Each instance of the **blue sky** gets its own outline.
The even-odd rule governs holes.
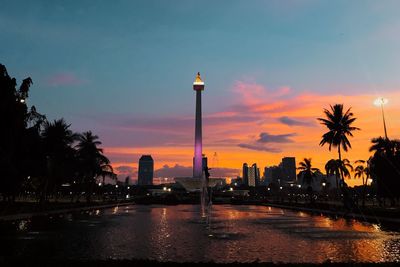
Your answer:
[[[160,1],[3,1],[0,11],[0,62],[6,65],[10,74],[20,80],[30,75],[34,82],[29,103],[34,105],[51,119],[64,117],[79,131],[89,128],[103,136],[106,146],[123,146],[126,140],[128,146],[140,146],[144,139],[152,134],[132,130],[124,135],[132,135],[116,141],[113,137],[120,133],[103,121],[105,117],[110,121],[122,118],[137,117],[153,119],[164,116],[192,116],[194,100],[191,84],[197,71],[201,71],[207,84],[203,107],[207,115],[225,111],[232,105],[240,102],[240,96],[231,92],[238,81],[250,84],[259,84],[274,92],[285,86],[290,87],[292,95],[308,92],[323,95],[339,92],[344,95],[396,90],[400,83],[400,57],[399,53],[400,33],[400,1],[280,1]],[[159,136],[148,137],[148,143],[152,143]]]

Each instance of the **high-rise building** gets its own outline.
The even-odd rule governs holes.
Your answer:
[[[204,83],[201,78],[199,73],[198,73],[195,80],[193,84],[193,88],[196,92],[196,102],[195,125],[195,144],[194,153],[193,176],[195,178],[201,178],[203,173],[203,168],[202,139],[202,112],[201,93],[204,89]]]
[[[260,172],[258,167],[257,169],[257,165],[255,162],[250,168],[247,163],[244,163],[243,166],[243,183],[244,185],[254,187],[260,185]]]
[[[296,164],[295,157],[285,157],[282,159],[281,168],[282,168],[283,180],[288,181],[296,181]]]
[[[249,181],[248,172],[249,168],[247,163],[244,163],[243,166],[242,171],[243,181],[243,185],[249,186],[248,185]]]
[[[261,184],[261,182],[260,169],[256,167],[258,166],[255,164],[256,175],[255,179],[256,177],[255,182],[256,180],[256,186],[260,186]]]
[[[253,187],[258,186],[260,182],[260,177],[259,168],[257,168],[257,164],[255,163],[250,167],[248,169],[248,186]]]
[[[276,166],[273,166],[269,167],[265,167],[264,171],[265,183],[267,185],[269,185],[271,183],[279,184],[282,178],[282,170],[280,167]]]
[[[142,155],[140,159],[139,160],[138,181],[138,185],[153,185],[154,162],[152,158],[151,155]]]

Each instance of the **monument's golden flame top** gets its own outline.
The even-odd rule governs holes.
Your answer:
[[[200,72],[198,72],[196,78],[194,82],[194,85],[204,85],[204,83],[202,79],[201,80]]]

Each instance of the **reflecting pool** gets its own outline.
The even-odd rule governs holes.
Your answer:
[[[400,233],[392,229],[373,224],[359,222],[354,220],[336,219],[323,216],[314,216],[301,212],[261,206],[243,206],[217,205],[213,207],[211,223],[207,225],[200,220],[199,205],[158,206],[132,205],[116,208],[26,220],[0,224],[1,257],[32,257],[82,259],[123,259],[140,258],[164,261],[205,261],[228,262],[238,261],[242,262],[255,261],[289,262],[360,261],[400,261]]]

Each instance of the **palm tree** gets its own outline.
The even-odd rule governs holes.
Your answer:
[[[343,177],[351,177],[350,171],[353,171],[353,167],[348,159],[338,160],[340,159],[331,159],[325,164],[325,168],[327,175],[334,175],[336,176],[336,180],[337,188],[339,185],[338,180],[338,176],[339,178],[341,174]],[[342,182],[344,182],[344,178],[343,178]]]
[[[31,78],[26,78],[21,84],[20,89],[17,89],[17,82],[15,78],[10,77],[5,66],[0,63],[0,114],[2,114],[2,127],[0,133],[0,160],[3,166],[0,176],[0,190],[3,200],[14,201],[17,193],[20,189],[26,177],[26,173],[29,171],[25,163],[29,159],[26,152],[29,148],[25,145],[26,141],[26,120],[28,112],[25,99],[28,97],[28,93],[32,82]]]
[[[339,188],[339,180],[338,182],[340,176],[339,165],[337,160],[335,159],[330,159],[325,165],[325,169],[327,176],[335,175],[336,181],[336,188]]]
[[[310,200],[309,198],[310,203],[313,202],[313,190],[312,186],[313,180],[317,175],[321,171],[317,168],[312,167],[311,158],[304,158],[302,162],[299,163],[300,166],[297,169],[301,171],[298,173],[298,177],[302,179],[302,183],[308,185],[307,189],[309,196]]]
[[[350,108],[345,112],[343,112],[343,104],[335,104],[334,106],[330,106],[330,110],[324,108],[324,113],[326,118],[318,118],[322,125],[324,125],[330,130],[323,135],[319,145],[323,146],[329,143],[329,152],[332,147],[337,148],[338,151],[339,161],[342,162],[341,147],[346,153],[350,147],[351,149],[351,144],[348,138],[353,136],[352,132],[356,130],[360,130],[359,128],[352,126],[353,123],[356,119]],[[340,169],[340,175],[343,183],[344,181],[344,173]]]
[[[80,173],[84,183],[87,188],[87,201],[90,202],[91,193],[93,189],[93,186],[98,176],[103,176],[103,183],[106,176],[113,177],[113,170],[109,160],[106,156],[103,155],[103,149],[97,147],[102,143],[97,139],[100,138],[96,135],[93,135],[91,131],[80,134],[78,139],[79,141],[76,146],[77,150],[78,159],[80,163]]]
[[[391,140],[386,138],[380,137],[376,138],[371,139],[372,145],[369,150],[370,152],[379,153],[381,154],[384,153],[387,155],[394,155],[395,153],[400,151],[400,141],[398,140]]]
[[[380,137],[371,139],[372,145],[370,148],[370,152],[374,152],[373,156],[369,159],[369,167],[370,173],[373,178],[376,185],[377,189],[378,196],[384,198],[388,197],[393,205],[395,197],[400,197],[400,193],[398,189],[400,186],[400,179],[397,178],[400,176],[400,140],[392,140]]]
[[[312,167],[311,158],[304,158],[302,162],[299,163],[300,166],[296,169],[300,170],[298,177],[300,177],[303,179],[302,183],[311,186],[312,182],[313,182],[313,178],[315,178],[320,171],[318,168],[316,168]]]
[[[364,208],[365,204],[365,193],[366,189],[367,181],[370,176],[369,166],[365,166],[366,161],[364,160],[358,160],[354,163],[358,164],[355,169],[355,173],[354,177],[357,178],[361,178],[362,180],[363,191],[362,198],[362,205]]]
[[[349,177],[347,178],[351,178],[351,173],[354,169],[349,160],[347,159],[343,159],[343,160],[338,162],[340,171],[343,175],[343,181],[344,183],[344,178]]]
[[[302,183],[308,185],[307,190],[309,194],[310,199],[310,203],[313,202],[313,193],[312,184],[313,180],[317,175],[321,171],[317,168],[312,167],[312,165],[311,158],[304,158],[302,162],[299,163],[300,166],[296,169],[300,170],[297,177],[302,178]]]
[[[60,119],[53,122],[45,122],[42,136],[45,154],[47,161],[47,174],[44,178],[42,186],[41,203],[42,203],[46,200],[49,183],[51,183],[54,190],[66,178],[70,177],[72,170],[73,172],[72,163],[75,151],[72,147],[72,145],[78,136],[69,129],[70,125],[66,123],[64,119]]]
[[[340,188],[339,186],[343,187],[344,183],[344,177],[349,177],[350,179],[350,173],[353,169],[353,168],[348,159],[338,160],[340,159],[330,159],[325,165],[325,169],[327,176],[335,175],[336,181],[336,189]],[[343,179],[341,179],[340,178],[342,175]],[[339,179],[340,179],[340,185],[339,183]],[[338,193],[337,196],[338,198]]]

